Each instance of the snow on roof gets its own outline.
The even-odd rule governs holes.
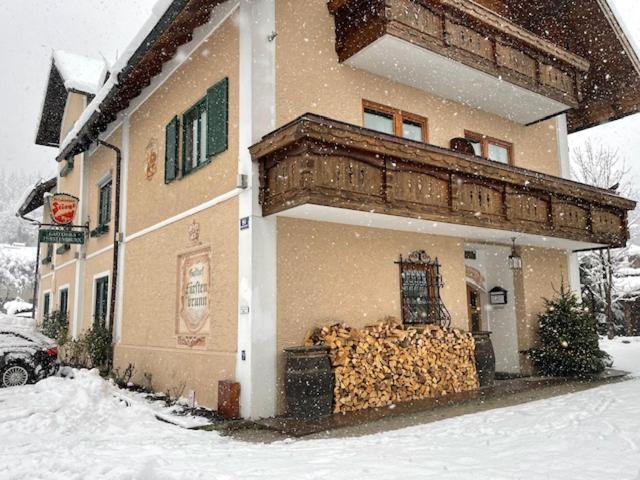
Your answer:
[[[611,0],[606,0],[607,5],[613,14],[618,23],[630,46],[633,51],[628,53],[633,54],[635,52],[635,58],[632,56],[631,60],[638,69],[638,56],[640,56],[640,45],[633,35],[628,23],[628,19],[624,16],[615,2]]]
[[[614,283],[616,292],[621,295],[625,297],[633,297],[640,296],[640,277],[627,276],[629,277],[624,277],[615,279]]]
[[[30,303],[25,301],[18,297],[14,300],[9,301],[4,303],[3,307],[7,314],[8,315],[15,315],[24,312],[29,311],[33,309],[33,305]]]
[[[57,179],[56,177],[46,180],[40,178],[27,188],[23,192],[17,199],[14,205],[13,210],[18,216],[27,214],[37,208],[30,204],[35,201],[37,205],[44,202],[44,190],[51,192],[57,184]],[[39,199],[33,198],[40,193],[41,194]]]
[[[69,131],[60,145],[59,151],[62,152],[77,136],[80,131],[92,116],[94,112],[98,111],[101,104],[111,90],[117,86],[117,79],[120,72],[124,69],[135,52],[149,35],[173,2],[175,0],[157,0],[152,9],[152,13],[125,49],[119,59],[117,59],[111,69],[111,75],[101,88],[96,92],[96,96],[89,104],[75,123],[72,129]]]
[[[53,61],[63,79],[66,88],[80,91],[91,94],[96,94],[103,85],[107,72],[107,65],[104,60],[91,58],[80,55],[67,52],[61,50],[53,51]]]
[[[627,247],[626,254],[627,255],[631,257],[640,257],[640,245],[632,244],[631,244]]]

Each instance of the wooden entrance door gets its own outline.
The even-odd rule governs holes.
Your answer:
[[[469,317],[469,328],[471,332],[478,332],[482,330],[482,311],[481,298],[479,290],[467,284],[468,313]]]

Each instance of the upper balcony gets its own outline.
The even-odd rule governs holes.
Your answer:
[[[341,62],[448,99],[457,101],[526,125],[578,107],[581,101],[581,78],[589,68],[588,61],[538,36],[471,0],[330,0],[328,5],[335,18],[336,34],[336,49]]]
[[[384,134],[311,114],[306,114],[265,137],[250,149],[253,159],[260,162],[260,197],[264,216],[275,214],[390,228],[406,229],[494,241],[504,241],[516,235],[526,244],[563,248],[576,250],[606,245],[621,246],[628,240],[627,213],[636,203],[602,189],[426,144]]]

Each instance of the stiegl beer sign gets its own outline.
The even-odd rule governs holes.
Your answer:
[[[48,200],[50,215],[53,224],[42,225],[39,231],[39,242],[43,243],[62,244],[83,244],[85,240],[85,231],[86,227],[72,225],[77,209],[79,199],[71,195],[62,193],[58,193],[50,196]]]
[[[49,205],[51,218],[55,224],[64,226],[71,225],[75,217],[78,203],[78,198],[68,194],[58,193],[49,197]]]

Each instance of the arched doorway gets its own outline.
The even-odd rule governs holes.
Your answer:
[[[483,330],[482,311],[482,296],[480,290],[467,282],[467,297],[469,324],[469,331],[474,332],[478,332]]]

